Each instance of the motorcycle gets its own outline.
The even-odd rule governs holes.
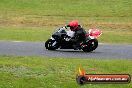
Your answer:
[[[62,27],[58,29],[52,34],[52,37],[45,42],[45,48],[49,50],[64,49],[74,49],[74,43],[69,40],[73,38],[75,33],[74,32],[70,30],[65,27]],[[79,48],[77,49],[82,50],[85,52],[90,52],[94,50],[98,47],[98,42],[97,38],[103,33],[99,30],[97,29],[88,29],[90,30],[86,33],[85,37],[86,35],[86,37],[85,41],[83,41],[79,44]]]

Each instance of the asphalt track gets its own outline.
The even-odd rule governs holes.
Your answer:
[[[65,50],[60,50],[52,51],[46,50],[44,46],[44,42],[27,42],[11,41],[0,41],[0,55],[3,56],[43,56],[60,57],[66,57],[83,58],[89,58],[106,59],[106,58],[113,59],[132,59],[132,45],[122,44],[124,45],[120,44],[99,44],[98,48],[95,51],[88,53],[82,51],[76,50],[77,51],[73,50],[69,50],[71,49]]]

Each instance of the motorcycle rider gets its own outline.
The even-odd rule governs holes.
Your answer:
[[[70,41],[73,42],[73,47],[75,50],[79,49],[81,42],[85,41],[86,37],[86,31],[78,24],[78,20],[74,20],[72,21],[71,21],[69,25],[65,26],[68,27],[70,27],[70,30],[74,32],[75,32],[74,36],[71,40],[70,38]]]

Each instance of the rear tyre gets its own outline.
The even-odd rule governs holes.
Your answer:
[[[87,42],[87,46],[85,48],[84,46],[82,50],[85,52],[90,52],[94,50],[98,47],[98,40],[96,39],[91,39],[93,40],[90,40]]]
[[[54,50],[58,49],[58,46],[56,41],[51,39],[48,39],[45,43],[45,48],[49,50]]]

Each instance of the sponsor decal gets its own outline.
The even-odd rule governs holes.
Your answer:
[[[112,83],[110,84],[115,83],[121,83],[119,84],[130,83],[131,81],[131,76],[128,74],[86,74],[86,72],[83,68],[82,70],[79,66],[79,72],[76,77],[76,79],[77,83],[81,85],[85,84],[98,83]]]

